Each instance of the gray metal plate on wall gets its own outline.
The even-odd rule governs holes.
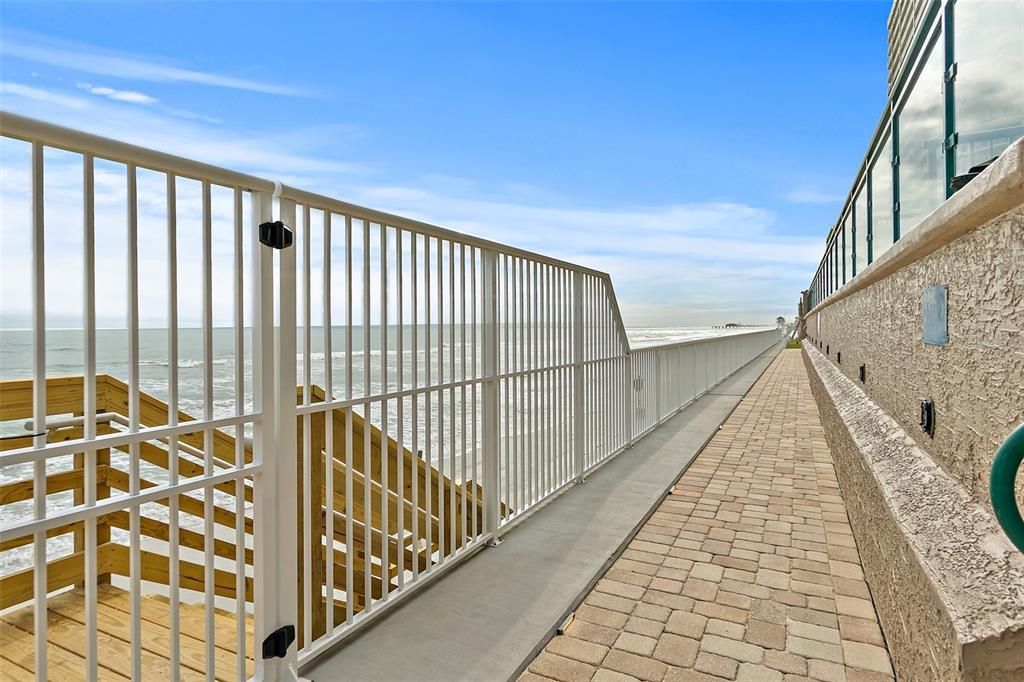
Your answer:
[[[948,342],[947,309],[947,285],[938,285],[923,289],[921,300],[922,338],[925,344],[946,346]]]

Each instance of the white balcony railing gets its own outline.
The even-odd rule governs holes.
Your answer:
[[[0,124],[6,144],[26,147],[25,238],[31,245],[25,294],[31,310],[25,377],[6,376],[0,396],[0,421],[30,420],[31,433],[5,438],[0,465],[7,472],[0,505],[30,501],[21,517],[3,516],[0,551],[14,553],[0,579],[3,609],[31,608],[32,656],[19,664],[42,680],[68,663],[47,642],[59,635],[47,611],[63,591],[81,595],[80,674],[91,681],[118,664],[135,678],[146,677],[152,664],[176,680],[184,669],[240,680],[285,678],[450,568],[498,539],[512,526],[781,339],[774,330],[630,350],[609,276],[591,269],[231,171],[3,113]],[[74,233],[81,274],[51,277],[47,238]],[[106,658],[109,603],[124,591],[124,660]],[[71,297],[81,302],[82,330],[56,332],[48,323],[48,303]],[[50,372],[56,338],[75,347],[82,371],[63,379]],[[259,225],[276,220],[294,229],[294,246],[276,250],[260,243]],[[51,186],[76,206],[82,223],[72,230],[49,215]],[[114,341],[97,324],[97,305],[111,306],[111,290],[127,324]],[[125,254],[119,288],[99,283],[107,250]],[[276,653],[264,643],[294,625],[297,642]],[[166,629],[165,645],[146,636],[153,627]],[[110,221],[124,225],[119,239],[109,239]]]

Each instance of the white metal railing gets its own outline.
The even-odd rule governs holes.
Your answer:
[[[28,144],[32,243],[31,416],[34,438],[0,454],[0,468],[31,465],[32,516],[0,527],[0,549],[32,545],[32,563],[11,579],[31,573],[35,675],[46,679],[48,598],[57,592],[47,568],[67,558],[47,548],[74,523],[85,523],[71,555],[84,561],[84,615],[83,677],[97,680],[101,666],[99,577],[109,574],[129,592],[127,651],[131,677],[142,678],[144,656],[163,655],[172,680],[186,663],[225,678],[284,679],[454,565],[498,539],[512,524],[616,454],[780,340],[775,329],[630,351],[609,276],[598,271],[256,178],[4,113],[0,121],[5,144]],[[67,284],[48,284],[43,240],[50,229],[43,192],[50,169],[81,168],[81,226],[83,267],[80,396],[48,396],[47,295],[70,296]],[[103,163],[105,188],[123,181],[126,321],[124,415],[107,418],[121,403],[98,403],[97,381],[120,387],[97,363],[96,250],[112,246],[98,241],[95,171]],[[139,291],[153,278],[138,267],[154,212],[161,218],[164,326],[158,350],[167,368],[150,374],[150,331],[141,323]],[[148,642],[143,599],[152,592],[167,598],[167,651]],[[105,557],[109,514],[127,510],[126,567],[112,567]],[[84,476],[82,492],[71,506],[52,505],[52,476],[64,470]],[[277,219],[294,229],[295,246],[278,250],[259,243],[259,225]],[[98,497],[97,473],[115,470],[115,451],[127,470],[127,489]],[[263,658],[262,643],[288,625],[296,627],[298,641],[279,658]],[[202,607],[202,639],[190,622],[195,605]],[[182,356],[184,346],[199,348],[195,369]],[[235,619],[230,638],[219,625],[226,611]],[[234,668],[221,674],[224,651],[233,653]],[[201,639],[201,652],[181,653]]]

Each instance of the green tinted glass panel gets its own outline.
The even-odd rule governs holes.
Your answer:
[[[839,240],[840,236],[837,234],[833,243],[833,258],[834,276],[833,283],[834,291],[838,289],[841,284],[841,253]]]
[[[855,272],[858,274],[868,267],[867,248],[868,223],[867,212],[867,198],[866,183],[862,185],[856,196],[854,204],[854,216],[856,232],[856,248],[855,255],[856,259]]]
[[[899,146],[900,234],[907,234],[944,200],[945,171],[943,149],[944,135],[943,55],[941,42],[936,40],[929,51],[923,67],[913,85],[909,96],[899,113]]]
[[[893,244],[893,192],[891,159],[892,155],[888,133],[880,144],[880,151],[871,167],[871,174],[872,190],[871,194],[872,208],[872,262],[880,257]]]
[[[959,0],[954,7],[954,49],[957,71],[955,82],[956,126],[958,137],[956,151],[956,174],[966,173],[970,167],[995,157],[1013,141],[1024,135],[1024,1]]]
[[[848,213],[844,221],[842,241],[844,251],[843,262],[844,283],[850,281],[853,277],[853,236],[851,215]]]

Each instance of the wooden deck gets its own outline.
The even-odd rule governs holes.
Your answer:
[[[86,634],[85,629],[85,589],[77,588],[51,597],[48,603],[48,662],[50,679],[69,680],[85,679]],[[97,595],[97,628],[99,680],[129,680],[131,673],[130,594],[126,591],[110,585],[99,585]],[[29,606],[0,616],[0,680],[34,680],[34,655],[33,608]],[[170,679],[170,625],[169,603],[160,596],[144,596],[141,600],[142,627],[141,660],[143,679]],[[203,604],[180,604],[180,679],[185,680],[205,680],[207,667],[205,647],[205,613]],[[215,660],[213,666],[217,680],[238,680],[236,620],[235,614],[217,610],[215,614]],[[246,679],[253,673],[253,635],[252,618],[246,618]]]

